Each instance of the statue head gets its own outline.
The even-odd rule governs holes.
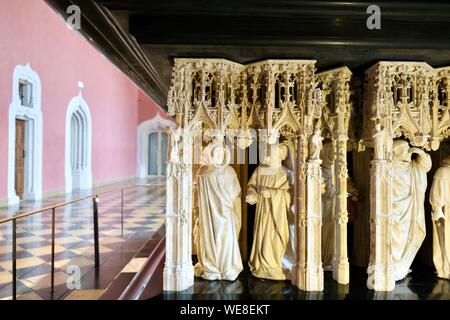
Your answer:
[[[218,167],[224,167],[226,166],[230,163],[231,159],[231,155],[229,149],[228,151],[228,147],[223,144],[219,142],[214,143],[210,144],[205,148],[204,153],[204,160],[206,165],[212,165]]]
[[[282,143],[279,144],[269,145],[268,146],[270,149],[270,155],[266,155],[261,161],[262,164],[267,165],[273,167],[277,167],[281,166],[281,162],[287,158],[288,152],[288,148],[286,144]]]
[[[288,148],[286,144],[284,143],[280,143],[278,147],[278,156],[280,160],[281,161],[285,160],[287,156],[288,152]]]
[[[401,140],[395,140],[393,146],[393,159],[398,161],[411,162],[411,154],[409,153],[410,147],[408,142],[400,139]]]

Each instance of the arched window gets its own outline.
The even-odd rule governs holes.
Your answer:
[[[88,145],[87,138],[88,134],[88,130],[87,119],[86,115],[80,107],[77,111],[72,114],[71,123],[71,143],[70,150],[71,156],[70,156],[72,175],[72,182],[73,186],[72,189],[82,189],[83,185],[80,178],[84,175],[86,170],[88,167],[88,158],[87,160],[88,151],[87,149]]]
[[[65,166],[66,194],[76,190],[92,189],[91,148],[92,142],[92,133],[90,113],[88,106],[80,94],[78,97],[73,98],[69,105],[66,117],[66,160]]]
[[[175,128],[175,124],[173,121],[164,119],[158,115],[155,118],[145,121],[139,125],[137,135],[138,135],[137,139],[138,143],[137,148],[137,177],[141,178],[145,178],[149,176],[164,176],[166,172],[166,157],[168,138],[167,133],[164,132],[165,128]]]
[[[149,142],[148,153],[149,151],[148,160],[148,176],[164,176],[166,173],[166,166],[167,168],[166,162],[167,140],[167,134],[163,132],[154,132],[149,134]]]

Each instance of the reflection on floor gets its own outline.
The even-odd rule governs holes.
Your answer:
[[[154,299],[205,300],[326,300],[413,300],[430,299],[446,300],[450,299],[450,281],[437,279],[434,275],[432,270],[424,269],[412,273],[405,279],[397,283],[395,291],[390,292],[376,293],[367,289],[365,269],[361,268],[351,268],[351,285],[339,285],[332,279],[331,272],[325,272],[325,287],[323,292],[304,292],[292,286],[289,281],[275,281],[258,279],[252,276],[246,267],[244,271],[235,282],[221,281],[209,281],[197,278],[193,287],[181,293],[167,293]]]
[[[127,264],[139,249],[164,222],[165,198],[165,186],[162,180],[145,181],[154,186],[150,188],[127,189],[124,193],[124,231],[122,236],[120,193],[109,193],[100,198],[99,211],[100,256],[101,264],[99,271],[95,272],[94,261],[92,215],[92,204],[90,200],[57,210],[55,257],[55,292],[52,299],[60,299],[68,295],[69,300],[81,297],[83,291],[70,290],[73,277],[79,274],[81,279],[81,290],[88,290],[84,299],[97,298],[113,279]],[[17,272],[18,276],[17,287],[18,299],[51,299],[50,290],[51,228],[51,215],[47,212],[19,220],[17,231]],[[12,283],[11,238],[12,234],[11,223],[0,225],[0,299],[11,299]],[[6,212],[22,212],[36,207],[36,204],[24,202],[21,207]],[[43,201],[39,206],[61,202],[61,199],[53,198]],[[74,198],[81,195],[74,193]]]

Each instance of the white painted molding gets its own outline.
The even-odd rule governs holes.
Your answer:
[[[81,86],[79,95],[73,98],[72,99],[69,104],[66,115],[65,140],[65,193],[72,193],[74,179],[77,179],[77,184],[81,190],[91,189],[93,184],[92,177],[92,121],[89,106],[83,98],[81,92]],[[71,125],[72,115],[80,110],[86,124],[86,133],[85,131],[86,138],[85,157],[86,165],[84,170],[76,177],[73,176],[71,164],[71,140],[72,136]]]
[[[13,74],[12,93],[12,101],[9,108],[8,133],[8,184],[7,188],[8,196],[8,205],[16,205],[20,200],[15,191],[15,142],[16,144],[15,129],[16,119],[26,120],[26,128],[25,147],[28,152],[25,162],[25,186],[24,199],[31,200],[38,200],[42,198],[42,150],[43,128],[43,120],[41,108],[41,83],[39,75],[28,65],[17,65],[14,70]],[[22,106],[19,91],[19,84],[20,80],[24,80],[32,84],[32,106]]]
[[[160,132],[167,128],[175,128],[175,122],[171,120],[162,118],[159,113],[152,119],[147,120],[139,124],[137,131],[137,178],[146,178],[148,175],[148,136],[153,132]]]

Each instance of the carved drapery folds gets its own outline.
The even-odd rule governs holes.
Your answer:
[[[448,108],[449,102],[448,98],[450,67],[434,69],[425,62],[379,62],[366,71],[366,82],[364,100],[364,139],[365,145],[374,149],[374,155],[371,167],[371,183],[370,196],[371,252],[368,271],[369,275],[367,285],[377,291],[392,291],[395,287],[394,271],[392,264],[391,238],[392,218],[392,155],[393,139],[401,137],[408,139],[411,144],[429,151],[438,149],[441,141],[449,137],[450,118]]]
[[[193,143],[196,129],[213,129],[222,136],[230,129],[237,129],[237,146],[242,149],[247,148],[255,137],[249,130],[263,129],[260,139],[271,144],[278,142],[280,137],[296,142],[302,147],[296,150],[297,195],[296,199],[296,248],[303,248],[296,251],[293,284],[304,290],[311,291],[321,291],[323,287],[323,276],[320,251],[321,203],[321,177],[320,160],[310,156],[310,142],[317,144],[321,139],[320,120],[322,114],[321,91],[316,88],[315,74],[315,60],[268,60],[246,65],[242,65],[222,59],[175,59],[171,89],[168,98],[169,114],[176,117],[177,129],[171,133],[170,155],[167,179],[167,251],[164,275],[164,289],[168,291],[181,291],[193,284],[193,277],[191,255],[191,202]]]
[[[334,242],[333,277],[338,283],[349,284],[349,266],[347,248],[347,177],[347,151],[356,146],[356,137],[350,137],[352,109],[351,71],[345,67],[315,74],[315,60],[269,60],[243,65],[222,59],[175,59],[172,83],[168,99],[169,113],[176,117],[177,129],[171,132],[167,179],[167,250],[164,274],[164,290],[181,291],[192,285],[194,277],[191,258],[192,214],[192,173],[199,159],[196,148],[202,150],[202,144],[197,145],[198,133],[210,129],[215,131],[209,138],[226,138],[227,130],[234,129],[233,138],[239,149],[247,149],[256,138],[254,130],[263,129],[260,140],[273,144],[281,138],[289,140],[295,144],[295,258],[291,283],[305,291],[323,291],[323,275],[321,257],[321,200],[322,182],[321,161],[318,156],[324,138],[332,143],[334,154],[333,166],[334,202],[333,212],[335,236]],[[437,150],[441,142],[450,136],[450,67],[434,69],[424,62],[379,62],[367,70],[365,76],[363,114],[363,130],[358,150],[374,148],[370,172],[370,256],[367,287],[378,291],[394,290],[395,284],[391,247],[392,207],[392,154],[393,140],[401,137],[409,140],[412,145],[427,150]]]

